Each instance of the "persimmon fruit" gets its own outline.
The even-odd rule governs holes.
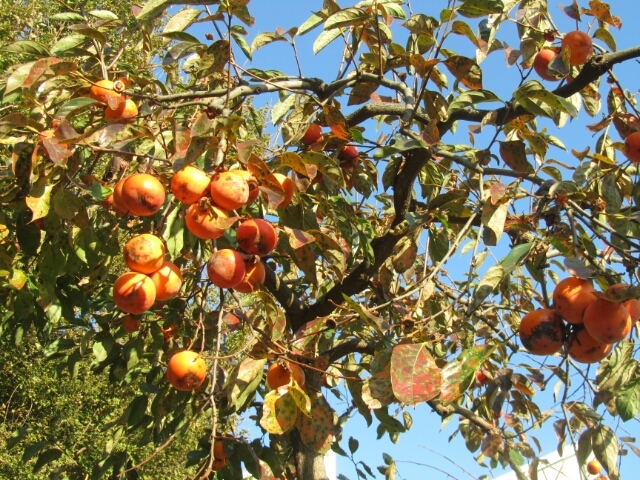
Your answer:
[[[149,275],[156,288],[156,301],[166,301],[176,296],[180,291],[182,284],[182,274],[179,268],[173,263],[169,261],[164,261],[160,268]]]
[[[247,205],[248,205],[254,202],[260,193],[259,185],[256,179],[251,172],[244,170],[235,170],[235,172],[243,178],[247,183],[249,187],[249,195]]]
[[[613,344],[623,339],[629,334],[632,324],[629,312],[623,303],[613,302],[603,299],[598,299],[586,308],[584,315],[584,324],[585,328],[594,339],[602,343]]]
[[[566,34],[562,40],[562,48],[569,48],[570,52],[570,56],[569,61],[570,65],[575,66],[582,65],[590,59],[593,53],[593,46],[591,37],[587,33],[575,30]]]
[[[118,105],[115,109],[107,106],[104,113],[105,120],[110,121],[114,121],[117,123],[132,123],[138,115],[138,108],[134,101],[128,98],[123,102]]]
[[[560,351],[564,342],[564,329],[562,320],[557,313],[550,309],[537,309],[526,314],[522,319],[519,326],[519,336],[524,347],[530,352],[537,355],[548,355],[556,353]]]
[[[633,324],[640,320],[640,300],[634,298],[630,299],[621,301],[629,313]],[[628,284],[614,284],[609,286],[606,292],[609,295],[613,295],[614,299],[622,300],[624,292],[629,286]]]
[[[221,471],[226,465],[226,458],[214,458],[214,460],[212,464],[212,470],[216,471],[217,472]]]
[[[259,290],[265,279],[266,273],[264,264],[259,259],[253,260],[245,261],[245,275],[239,284],[234,287],[235,290],[241,293],[251,293]]]
[[[104,80],[100,80],[91,86],[89,94],[89,97],[101,103],[108,104],[114,101],[110,99],[117,99],[123,95],[114,89],[114,82],[106,79],[102,79]]]
[[[141,326],[141,320],[136,317],[136,316],[132,314],[128,314],[122,317],[121,322],[122,327],[125,331],[129,333],[133,333],[139,330]]]
[[[219,207],[228,210],[235,210],[240,208],[247,204],[249,199],[249,186],[243,175],[235,171],[215,173],[211,179],[210,190],[212,202]]]
[[[587,280],[576,277],[567,277],[559,282],[556,286],[553,292],[553,296],[554,310],[566,321],[573,324],[582,324],[584,312],[588,306],[596,300],[595,291],[591,283]]]
[[[634,163],[640,163],[640,132],[633,132],[627,136],[624,142],[624,153],[627,158]]]
[[[127,178],[125,177],[119,180],[115,185],[112,193],[114,206],[118,210],[116,211],[121,211],[127,213],[128,211],[126,206],[123,201],[122,194],[122,190],[125,182]]]
[[[165,200],[166,194],[163,186],[157,178],[149,174],[143,173],[131,175],[127,178],[122,186],[121,194],[120,198],[123,205],[129,213],[139,216],[149,216],[155,214],[162,206]]]
[[[600,462],[596,459],[592,459],[592,460],[588,462],[586,466],[588,473],[592,475],[596,475],[600,473],[602,466]]]
[[[151,234],[141,234],[133,237],[126,242],[123,251],[124,260],[129,269],[136,272],[147,274],[153,273],[163,265],[165,254],[165,246],[160,238]]]
[[[176,389],[182,391],[192,391],[204,382],[206,376],[207,368],[205,360],[196,352],[186,350],[174,354],[169,360],[167,367],[166,377],[168,382]]]
[[[227,228],[226,224],[220,222],[229,218],[227,212],[217,207],[202,205],[196,203],[189,206],[185,214],[185,225],[190,232],[198,238],[208,240],[218,238],[224,234]]]
[[[578,362],[586,364],[600,362],[611,352],[613,345],[599,342],[595,339],[584,328],[571,334],[568,339],[567,350],[570,357]]]
[[[278,239],[277,233],[274,227],[268,222],[262,219],[251,219],[243,222],[239,225],[236,231],[236,239],[241,249],[245,252],[251,255],[265,256],[271,253],[276,247]]]
[[[305,375],[303,369],[297,364],[290,362],[275,362],[268,367],[266,381],[269,388],[273,390],[289,384],[292,377],[300,387],[303,387],[305,383]]]
[[[322,139],[323,135],[322,134],[322,130],[319,124],[315,123],[311,123],[307,129],[304,135],[301,140],[301,143],[308,145],[312,145],[318,142]]]
[[[214,443],[214,458],[217,459],[226,459],[228,456],[224,447],[224,441],[219,439],[217,439]]]
[[[209,192],[211,179],[205,172],[193,166],[188,165],[175,173],[171,179],[171,191],[177,200],[185,204],[190,205],[197,202]]]
[[[359,158],[359,154],[358,150],[355,146],[351,145],[344,145],[338,152],[337,156],[340,161],[340,167],[344,169],[352,169],[357,163]]]
[[[113,286],[113,296],[116,306],[121,310],[127,313],[136,314],[141,314],[150,309],[155,301],[156,294],[154,285],[150,278],[144,274],[136,272],[126,272],[116,279]]]
[[[222,249],[213,253],[207,263],[207,270],[209,278],[215,285],[221,288],[234,288],[241,282],[245,275],[245,266],[243,258],[237,251],[230,249]]]
[[[549,64],[553,62],[557,55],[555,51],[550,49],[541,49],[536,55],[533,62],[533,67],[537,74],[543,79],[549,81],[557,81],[561,79],[548,73],[548,68]]]

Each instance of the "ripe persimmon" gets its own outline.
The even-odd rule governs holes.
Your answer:
[[[126,272],[116,279],[113,288],[113,296],[116,306],[122,311],[133,314],[141,314],[148,310],[154,303],[156,294],[154,285],[150,278],[144,274],[136,272]]]
[[[273,175],[277,180],[281,187],[284,192],[284,197],[276,207],[277,208],[283,208],[287,206],[291,201],[293,197],[295,190],[295,184],[293,180],[289,177],[280,173],[274,173]]]
[[[120,103],[115,109],[107,106],[104,113],[105,120],[110,121],[114,121],[117,123],[133,123],[138,114],[138,108],[134,101],[128,98],[123,102]]]
[[[624,154],[631,162],[636,163],[640,163],[640,132],[633,132],[626,137],[624,144]]]
[[[190,205],[197,202],[209,192],[211,179],[205,172],[193,166],[188,165],[175,173],[172,177],[171,182],[171,191],[177,200],[185,204]]]
[[[629,334],[632,325],[630,313],[622,303],[613,302],[603,299],[598,299],[586,308],[584,315],[584,324],[585,328],[594,339],[602,343],[612,344],[621,340]]]
[[[141,325],[141,321],[135,315],[131,314],[127,314],[121,318],[121,323],[122,327],[125,331],[129,333],[133,333],[139,330]]]
[[[243,175],[235,171],[229,171],[227,172],[219,172],[214,174],[211,180],[210,188],[211,198],[214,204],[221,208],[228,210],[236,210],[247,204],[249,199],[249,186]]]
[[[265,256],[269,254],[274,250],[278,240],[277,232],[273,226],[267,221],[260,219],[251,219],[243,222],[239,225],[236,231],[236,239],[241,249],[245,252],[251,255]]]
[[[606,291],[607,296],[613,300],[621,301],[626,308],[630,315],[632,323],[635,323],[640,320],[640,300],[634,298],[626,300],[623,300],[624,296],[629,285],[620,283],[622,284],[614,284],[608,287]]]
[[[222,249],[213,253],[207,263],[207,270],[209,278],[215,285],[221,288],[234,288],[241,282],[245,275],[245,266],[243,258],[237,251],[230,249]]]
[[[217,439],[214,443],[214,451],[213,449],[215,459],[226,459],[228,456],[226,451],[224,447],[224,441],[219,439]]]
[[[165,254],[165,246],[160,238],[151,234],[141,234],[133,237],[126,242],[123,251],[124,260],[129,269],[136,272],[147,274],[153,273],[163,265]]]
[[[166,194],[163,186],[158,179],[149,174],[142,173],[129,176],[123,184],[120,198],[122,204],[130,214],[141,216],[149,216],[154,214],[161,208],[164,203]]]
[[[123,201],[122,196],[122,189],[127,178],[125,177],[119,180],[114,187],[112,194],[113,196],[113,202],[115,207],[117,211],[121,211],[127,213],[128,211],[126,206]]]
[[[247,204],[248,205],[254,202],[258,196],[260,192],[258,183],[256,179],[251,172],[244,170],[235,170],[235,172],[243,178],[247,183],[249,187],[249,196]]]
[[[582,324],[584,312],[588,306],[596,300],[595,291],[591,283],[587,280],[576,277],[569,277],[560,281],[556,286],[553,292],[553,296],[554,310],[566,321],[573,324]]]
[[[90,87],[89,97],[99,102],[106,104],[113,103],[113,99],[117,99],[123,95],[114,89],[114,82],[103,78]]]
[[[562,41],[562,48],[569,48],[570,52],[570,56],[569,61],[570,65],[575,66],[582,65],[588,61],[592,55],[593,51],[593,46],[591,37],[587,33],[580,31],[572,31],[565,35]]]
[[[114,193],[110,193],[101,203],[101,206],[107,210],[112,211],[119,217],[127,213],[125,210],[121,210],[115,203],[114,197]]]
[[[586,329],[582,329],[573,333],[569,336],[567,348],[568,353],[571,358],[580,363],[593,363],[602,361],[611,351],[614,345],[599,342],[589,335]]]
[[[190,232],[198,238],[208,240],[218,238],[223,235],[228,227],[227,223],[221,223],[229,218],[227,212],[217,207],[210,205],[203,205],[196,203],[189,206],[185,214],[185,225]]]
[[[212,464],[212,469],[217,472],[221,471],[226,465],[226,458],[214,458],[214,460]]]
[[[564,329],[562,320],[557,313],[550,309],[537,309],[526,314],[522,319],[519,326],[519,336],[524,347],[530,352],[537,355],[548,355],[556,353],[560,351],[563,345],[564,339]]]
[[[355,146],[351,145],[344,145],[338,152],[337,158],[341,161],[340,167],[344,169],[352,169],[357,163],[359,158],[359,154],[358,150]]]
[[[273,390],[289,384],[292,377],[301,388],[305,385],[305,374],[303,369],[297,364],[290,362],[275,362],[268,367],[266,381],[268,387]]]
[[[161,267],[149,275],[149,277],[153,282],[156,288],[156,301],[166,301],[176,296],[179,292],[182,285],[182,275],[180,269],[173,263],[169,261],[164,261]]]
[[[595,458],[588,462],[586,467],[589,474],[594,475],[595,475],[599,474],[602,468],[602,467],[601,463]]]
[[[557,55],[555,51],[550,49],[541,49],[536,55],[533,62],[533,67],[536,72],[542,79],[550,81],[557,81],[561,79],[548,73],[548,68],[549,64],[553,62]]]
[[[167,367],[166,377],[168,382],[176,389],[182,391],[190,391],[201,385],[205,379],[207,370],[206,361],[196,352],[186,350],[174,354],[169,360]]]
[[[302,143],[306,145],[311,145],[316,143],[321,140],[323,136],[322,134],[322,130],[319,124],[311,123],[307,129],[304,135],[301,140],[301,144]]]
[[[245,275],[239,284],[234,287],[235,290],[241,293],[251,293],[260,289],[265,280],[266,272],[264,264],[258,258],[253,260],[245,261]]]

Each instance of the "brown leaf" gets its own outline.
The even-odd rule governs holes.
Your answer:
[[[507,141],[505,142],[499,142],[500,145],[499,150],[500,155],[504,162],[514,171],[522,173],[533,173],[534,170],[527,160],[525,150],[527,150],[523,141]]]
[[[345,118],[341,111],[337,107],[330,105],[325,105],[323,109],[325,120],[335,136],[342,140],[346,141],[351,140],[352,136]]]
[[[445,65],[455,78],[468,88],[475,90],[482,89],[482,71],[476,62],[469,58],[461,56],[453,56],[444,61]]]
[[[617,28],[621,28],[622,24],[622,20],[618,17],[611,14],[609,5],[598,0],[590,0],[589,3],[590,9],[590,13],[598,19],[603,22],[613,26]]]

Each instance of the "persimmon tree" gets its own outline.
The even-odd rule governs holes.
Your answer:
[[[640,382],[636,349],[639,289],[637,285],[640,124],[633,80],[616,76],[616,66],[640,57],[640,46],[618,51],[614,34],[623,22],[598,0],[551,9],[546,0],[457,0],[417,6],[398,0],[368,0],[346,8],[327,0],[300,26],[268,32],[255,29],[250,0],[151,0],[128,9],[59,1],[57,13],[39,18],[47,35],[19,34],[3,42],[0,194],[1,341],[19,344],[25,335],[36,338],[61,375],[77,375],[79,363],[138,393],[106,427],[114,435],[91,472],[64,464],[69,455],[53,438],[32,439],[19,427],[7,441],[54,478],[144,477],[146,465],[195,425],[206,425],[184,461],[196,478],[241,478],[244,469],[257,478],[325,479],[322,456],[331,449],[357,459],[358,439],[342,439],[341,422],[359,414],[394,442],[413,422],[409,407],[425,404],[445,422],[457,421],[457,431],[479,463],[513,468],[519,479],[534,477],[540,451],[527,433],[534,428],[554,428],[562,445],[573,444],[584,476],[592,452],[612,479],[619,478],[619,454],[623,444],[638,453],[631,437],[618,438],[613,421],[634,419],[640,411]],[[272,43],[289,44],[295,72],[247,68],[246,62],[268,54]],[[305,77],[305,63],[334,42],[343,47],[330,79]],[[601,115],[589,128],[597,137],[569,151],[562,139],[573,117]],[[556,404],[542,412],[535,393],[553,383],[557,388]],[[250,438],[237,430],[238,418],[252,419],[268,436]],[[487,56],[505,55],[503,71],[482,69]],[[312,52],[299,52],[297,39],[315,35]],[[388,455],[380,472],[394,479],[397,464]],[[354,472],[360,478],[375,477],[370,467],[360,460]],[[499,90],[501,74],[516,79],[513,92]],[[575,20],[575,31],[557,29],[558,16]],[[132,444],[155,446],[154,453],[142,458]],[[349,406],[337,412],[329,399],[337,396]],[[563,162],[551,158],[555,149],[567,151]]]

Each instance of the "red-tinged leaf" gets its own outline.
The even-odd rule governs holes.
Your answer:
[[[289,237],[290,244],[293,249],[297,249],[302,247],[310,243],[315,242],[315,237],[301,230],[296,229],[292,229],[288,227],[284,227],[285,231]]]
[[[335,136],[342,140],[349,141],[352,136],[345,118],[341,111],[337,107],[330,105],[326,105],[323,109],[326,121]]]
[[[213,120],[208,117],[205,113],[201,113],[196,119],[194,123],[191,128],[190,136],[195,137],[204,136],[211,132],[213,125]]]
[[[422,55],[418,54],[412,54],[409,58],[409,62],[415,69],[419,76],[424,77],[428,74],[432,67],[441,61],[437,59],[430,60],[426,60]]]
[[[531,382],[522,374],[514,373],[511,377],[512,384],[514,388],[524,395],[531,396],[535,395],[535,391]]]
[[[190,143],[191,139],[191,130],[178,126],[174,129],[174,146],[175,152],[181,152],[186,151]]]
[[[286,433],[295,426],[298,413],[295,401],[287,389],[283,388],[270,391],[265,397],[263,405],[263,413],[259,424],[269,433],[279,435]]]
[[[600,121],[596,123],[587,125],[586,128],[590,131],[595,133],[600,131],[604,129],[612,122],[612,118],[610,117],[606,117]]]
[[[362,399],[370,409],[377,409],[390,404],[396,402],[397,400],[394,394],[390,376],[390,365],[388,365],[386,369],[373,375],[365,380],[362,387]]]
[[[35,129],[42,128],[40,124],[36,121],[29,118],[25,115],[21,113],[13,113],[0,118],[0,136],[7,134],[14,129],[25,126],[29,126]]]
[[[323,454],[328,452],[331,447],[335,433],[336,414],[322,395],[318,392],[311,392],[309,395],[311,402],[311,416],[298,415],[296,426],[299,430],[302,441],[310,448],[315,451]]]
[[[573,0],[573,1],[572,5],[566,6],[562,5],[558,5],[559,9],[560,7],[564,12],[566,14],[571,18],[577,21],[580,21],[580,11],[577,2],[577,0]]]
[[[504,49],[504,52],[505,58],[507,65],[507,67],[510,67],[516,64],[521,54],[521,50],[515,49],[511,47],[508,47]]]
[[[329,266],[340,281],[342,280],[346,267],[346,261],[345,254],[342,250],[340,244],[333,238],[328,235],[317,230],[312,230],[307,232],[313,236],[320,250],[321,254],[328,262]]]
[[[309,244],[301,246],[295,250],[295,261],[297,265],[305,274],[308,281],[315,284],[317,281],[315,255]]]
[[[301,174],[305,176],[309,176],[308,168],[306,166],[301,156],[294,152],[284,152],[280,158],[280,162],[282,166],[287,166],[291,168],[296,172]]]
[[[621,28],[622,24],[622,20],[618,17],[611,14],[610,7],[608,4],[604,3],[599,0],[590,0],[589,3],[591,14],[601,21],[612,26],[617,28]]]
[[[66,145],[61,145],[56,138],[45,138],[42,142],[43,147],[49,159],[53,162],[58,165],[62,165],[66,164],[66,159],[72,155],[72,153]]]
[[[434,118],[426,125],[424,129],[421,133],[421,137],[427,145],[432,146],[437,145],[440,141],[440,133],[438,127],[438,119]]]
[[[30,194],[26,197],[25,201],[28,207],[33,212],[32,221],[37,219],[46,217],[50,209],[52,185],[47,185],[45,186],[37,186],[32,188]]]
[[[22,84],[22,88],[27,88],[33,85],[51,66],[57,63],[61,63],[61,60],[54,57],[49,57],[47,58],[42,58],[34,62],[27,76]]]
[[[459,81],[468,88],[475,90],[482,89],[482,71],[476,62],[469,58],[461,56],[453,56],[443,62],[452,75]]]
[[[312,350],[316,342],[318,333],[326,328],[324,317],[319,319],[313,320],[306,323],[295,332],[294,337],[295,339],[291,345],[293,352],[303,355],[309,354]]]
[[[448,403],[452,402],[461,396],[467,389],[471,387],[475,380],[475,374],[489,355],[495,350],[494,346],[483,345],[479,346],[475,346],[466,350],[454,361],[447,364],[442,371],[442,390],[440,393],[440,400],[444,403]]]
[[[613,123],[621,138],[624,139],[629,135],[634,132],[640,131],[640,120],[634,115],[629,113],[623,112],[618,113],[614,114],[613,119]]]
[[[426,348],[426,344],[401,344],[394,347],[391,358],[391,382],[394,394],[400,402],[410,405],[414,405],[432,399],[440,393],[442,381],[442,373],[435,363],[433,358]]]
[[[352,89],[349,96],[348,105],[358,105],[367,102],[378,88],[380,84],[373,82],[366,82],[358,82]]]
[[[507,191],[507,185],[500,183],[492,184],[490,188],[491,204],[496,205],[503,198]]]
[[[396,99],[392,97],[388,96],[382,96],[376,93],[375,93],[371,95],[371,99],[373,102],[380,103],[397,103]]]
[[[533,173],[534,170],[527,160],[526,153],[526,147],[524,141],[508,141],[504,142],[499,142],[500,145],[499,150],[500,155],[504,162],[514,171],[522,173]]]

